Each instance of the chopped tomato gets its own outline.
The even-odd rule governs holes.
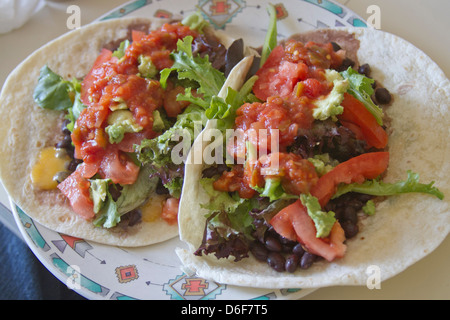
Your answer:
[[[265,176],[265,178],[280,178],[283,189],[288,193],[291,194],[299,195],[303,193],[309,193],[311,187],[317,183],[318,177],[314,165],[306,159],[304,159],[300,156],[292,153],[271,153],[270,155],[264,156],[259,158],[254,170],[250,173],[253,180],[259,181],[262,179],[256,179],[255,175]],[[264,172],[264,168],[267,172]]]
[[[166,90],[166,93],[164,99],[164,108],[167,114],[167,116],[171,117],[175,117],[182,112],[183,109],[187,107],[190,103],[189,101],[177,101],[177,98],[178,94],[184,94],[185,90],[185,88],[181,86],[177,86],[169,90]]]
[[[282,210],[274,216],[273,216],[269,222],[269,223],[274,229],[277,233],[283,237],[292,241],[297,241],[297,236],[290,217],[290,210],[294,208],[286,209],[290,207],[288,207],[284,210]]]
[[[297,201],[282,210],[270,220],[270,223],[280,235],[291,240],[296,240],[303,245],[310,252],[320,256],[329,261],[333,261],[334,259],[343,257],[346,251],[345,238],[345,234],[339,222],[335,222],[331,230],[329,237],[325,239],[317,238],[316,235],[316,229],[314,223],[308,214],[306,209],[298,199]]]
[[[166,200],[163,205],[161,216],[168,224],[172,225],[177,223],[178,210],[179,206],[179,199],[171,197]]]
[[[278,46],[273,49],[267,60],[261,69],[259,69],[257,73],[258,79],[254,84],[253,91],[258,98],[264,101],[271,96],[286,96],[291,94],[297,82],[306,78],[308,70],[307,66],[303,63],[295,63],[288,61],[284,61],[283,58],[285,54],[284,48],[282,46]]]
[[[80,100],[86,105],[90,104],[89,95],[89,90],[97,79],[102,77],[102,73],[99,71],[104,70],[98,68],[103,65],[108,61],[109,61],[113,58],[112,51],[106,49],[102,49],[99,55],[96,59],[90,71],[84,79],[81,85],[81,95]]]
[[[331,43],[323,44],[318,44],[310,41],[306,44],[293,40],[288,40],[284,47],[280,45],[274,48],[266,61],[256,74],[258,78],[254,85],[253,90],[257,98],[264,101],[273,96],[280,96],[282,97],[291,95],[296,87],[298,82],[304,82],[301,87],[297,87],[296,94],[301,94],[311,99],[317,98],[328,93],[331,89],[325,79],[324,74],[324,69],[337,68],[342,64],[344,52],[334,52],[333,47]]]
[[[169,68],[173,65],[173,61],[170,56],[171,52],[177,48],[177,41],[189,35],[195,38],[198,36],[198,33],[187,26],[185,26],[180,23],[172,23],[174,24],[165,23],[162,27],[143,36],[139,32],[135,32],[134,36],[139,40],[131,43],[122,59],[121,63],[118,67],[118,71],[122,74],[137,74],[138,58],[141,54],[150,57],[152,62],[158,70]]]
[[[99,171],[102,178],[106,178],[111,179],[113,183],[117,183],[122,185],[133,184],[136,180],[139,173],[139,167],[124,153],[117,149],[114,145],[110,145],[106,150],[103,158],[100,164]]]
[[[343,114],[339,115],[337,119],[341,120],[342,124],[357,134],[361,134],[370,147],[372,146],[378,149],[383,149],[388,144],[388,136],[386,132],[377,122],[375,118],[365,107],[360,101],[350,94],[346,93],[345,92],[343,101],[341,105],[345,108]],[[358,127],[360,130],[355,130],[354,126]]]
[[[360,155],[338,165],[319,179],[316,185],[312,187],[311,194],[317,198],[321,206],[324,207],[335,193],[337,187],[340,183],[344,183],[348,184],[353,183],[361,183],[368,179],[374,179],[381,175],[387,169],[389,162],[389,152],[374,152]]]
[[[316,231],[314,223],[308,214],[306,209],[299,199],[296,202],[283,209],[271,219],[270,223],[278,233],[282,236],[292,240],[296,240],[303,244],[310,252],[321,256],[330,261],[343,256],[346,250],[344,243],[345,239],[345,234],[338,221],[335,223],[327,240],[316,238]],[[361,155],[340,164],[319,179],[317,183],[311,188],[311,194],[319,199],[319,203],[323,208],[336,191],[337,186],[341,183],[361,183],[366,179],[374,179],[384,172],[387,168],[389,160],[389,152],[376,152]]]
[[[302,94],[311,99],[315,99],[320,97],[320,96],[328,94],[329,89],[327,85],[320,81],[316,79],[312,78],[309,78],[301,82],[302,86]]]
[[[267,101],[263,103],[258,102],[244,104],[236,111],[235,128],[236,132],[244,132],[244,139],[238,137],[236,148],[233,144],[229,144],[232,148],[226,150],[236,158],[244,158],[245,152],[245,145],[247,140],[251,141],[258,149],[258,154],[266,154],[272,151],[272,138],[278,139],[277,147],[280,151],[284,151],[287,147],[293,143],[297,135],[299,128],[306,129],[310,128],[314,120],[312,113],[312,105],[300,98],[291,96],[292,97],[269,97]]]
[[[232,192],[237,191],[240,197],[246,199],[253,197],[256,191],[250,187],[250,182],[247,175],[245,175],[245,171],[249,169],[242,166],[244,165],[234,165],[231,171],[224,171],[220,178],[213,183],[213,186],[215,190],[227,192]]]
[[[93,208],[93,202],[90,197],[89,186],[90,188],[90,182],[86,179],[81,176],[80,170],[77,169],[68,177],[58,185],[58,189],[68,198],[73,209],[80,216],[85,219],[92,219],[95,215]]]
[[[146,35],[146,33],[142,31],[134,30],[132,30],[132,40],[133,42],[142,40]]]

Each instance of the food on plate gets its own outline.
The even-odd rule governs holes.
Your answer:
[[[269,47],[269,54],[262,54],[261,68],[244,85],[245,93],[225,110],[215,115],[215,128],[224,133],[226,143],[223,162],[186,165],[186,183],[190,186],[182,196],[179,215],[180,236],[188,247],[176,249],[186,271],[222,283],[252,287],[289,288],[318,287],[332,285],[365,285],[368,276],[366,272],[371,265],[379,266],[381,281],[395,275],[437,247],[450,231],[450,215],[446,175],[449,171],[449,121],[447,117],[450,83],[436,65],[418,49],[394,35],[368,28],[340,28],[319,30],[295,35],[275,45],[269,33],[263,48]],[[207,139],[197,139],[191,151],[208,149]],[[227,129],[233,129],[234,135],[226,136]]]
[[[142,246],[170,239],[178,234],[177,215],[184,173],[184,158],[195,137],[205,126],[207,119],[205,115],[210,100],[217,99],[222,87],[240,86],[241,77],[232,69],[248,52],[241,39],[236,41],[210,27],[200,14],[196,13],[180,21],[166,21],[161,19],[129,18],[99,22],[71,32],[49,43],[34,53],[13,71],[5,84],[0,100],[2,120],[2,152],[0,171],[3,183],[15,203],[34,220],[56,231],[85,239],[113,245],[130,246]],[[183,149],[175,155],[175,147],[182,143]]]

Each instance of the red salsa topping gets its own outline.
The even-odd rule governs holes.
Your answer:
[[[331,43],[321,44],[310,42],[305,44],[290,39],[284,46],[280,45],[273,50],[264,65],[257,73],[258,79],[254,85],[253,92],[262,102],[246,103],[237,110],[235,122],[235,129],[243,131],[245,139],[241,139],[233,144],[229,144],[227,151],[237,159],[246,159],[246,141],[250,141],[257,146],[259,153],[268,154],[277,150],[271,150],[271,141],[273,130],[278,129],[279,172],[277,176],[282,178],[282,185],[286,191],[295,194],[306,193],[318,180],[313,164],[297,155],[286,153],[288,147],[294,143],[300,129],[308,130],[312,127],[314,120],[312,112],[315,107],[314,100],[326,95],[332,90],[333,84],[328,82],[325,77],[325,69],[337,68],[341,65],[344,58],[343,52],[335,52]],[[250,198],[255,194],[251,186],[264,186],[264,179],[259,172],[264,163],[260,161],[250,164],[251,168],[242,169],[242,165],[234,165],[232,172],[225,172],[214,185],[216,189],[224,191],[234,191],[238,190],[241,197]],[[261,137],[259,129],[266,129],[267,136]]]
[[[81,95],[81,100],[87,107],[81,113],[76,123],[72,136],[72,140],[75,147],[75,156],[84,161],[83,177],[89,178],[97,172],[104,178],[110,178],[114,177],[113,182],[123,184],[130,184],[134,182],[139,171],[134,169],[134,163],[125,153],[133,151],[133,144],[137,144],[147,138],[153,138],[159,134],[152,130],[153,124],[153,111],[165,106],[166,97],[174,88],[169,85],[166,91],[161,87],[159,81],[139,76],[139,57],[142,55],[150,59],[152,64],[159,71],[173,65],[173,61],[170,57],[170,53],[176,49],[178,40],[188,36],[198,37],[198,33],[179,23],[165,24],[159,29],[146,34],[139,32],[133,32],[133,41],[127,48],[123,57],[119,59],[109,50],[103,49],[82,84]],[[123,109],[124,105],[132,114],[134,123],[142,128],[138,132],[127,132],[120,142],[111,144],[105,129],[108,125],[107,119],[114,110]],[[174,107],[174,102],[170,101],[170,117],[175,117],[182,111],[183,105]],[[122,169],[125,174],[116,174],[116,169]]]

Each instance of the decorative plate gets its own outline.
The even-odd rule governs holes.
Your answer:
[[[298,299],[314,291],[314,289],[288,288],[282,290],[249,288],[225,285],[183,273],[180,262],[174,251],[175,247],[184,247],[183,243],[177,238],[159,244],[138,248],[124,248],[105,245],[92,242],[58,233],[48,229],[35,222],[15,204],[11,203],[16,221],[22,234],[33,252],[39,259],[55,276],[69,287],[88,299],[112,299],[116,300],[135,299],[174,299],[181,300],[226,299],[238,300],[249,299],[261,300],[276,299]],[[102,16],[99,20],[132,16],[179,18],[188,15],[197,10],[216,28],[225,30],[235,38],[243,37],[248,45],[259,46],[263,43],[269,20],[266,8],[269,1],[253,0],[138,0],[129,2]],[[279,39],[295,33],[325,27],[354,26],[366,26],[365,22],[357,15],[345,7],[331,0],[286,0],[274,4],[277,10]]]

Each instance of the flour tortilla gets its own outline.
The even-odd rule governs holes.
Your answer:
[[[193,256],[194,252],[202,242],[206,211],[199,206],[208,202],[208,197],[198,182],[201,178],[203,166],[187,165],[186,170],[186,188],[181,201],[179,216],[180,238],[187,243],[187,248],[177,248],[177,253],[184,266],[185,272],[194,272],[199,276],[221,283],[240,286],[268,288],[315,288],[336,285],[366,285],[369,275],[374,273],[370,266],[378,266],[382,282],[399,273],[433,251],[448,235],[450,228],[450,189],[448,177],[450,170],[450,125],[449,110],[450,82],[436,64],[420,50],[397,36],[372,29],[342,29],[355,35],[360,42],[360,47],[357,55],[360,63],[370,63],[373,78],[379,80],[393,95],[393,102],[386,112],[391,119],[389,144],[390,162],[385,182],[393,182],[406,179],[406,170],[411,170],[420,174],[420,182],[425,183],[436,181],[435,185],[445,194],[443,201],[429,195],[413,193],[390,197],[378,204],[376,214],[362,219],[360,223],[360,231],[356,237],[347,241],[348,248],[345,257],[330,263],[324,260],[316,263],[308,270],[299,270],[293,274],[276,272],[266,264],[259,262],[252,257],[236,262],[224,259],[219,260],[213,255]]]
[[[63,117],[62,112],[42,109],[33,101],[33,91],[36,85],[41,67],[47,64],[52,70],[64,78],[83,77],[89,72],[102,47],[114,43],[118,44],[129,35],[129,26],[137,26],[148,25],[150,30],[155,30],[168,20],[161,19],[125,18],[95,23],[61,36],[33,53],[12,72],[5,83],[0,98],[0,177],[10,197],[24,212],[36,221],[52,230],[73,236],[105,244],[134,247],[160,242],[177,236],[179,228],[175,225],[169,225],[161,219],[153,222],[142,222],[125,230],[96,228],[92,223],[81,218],[72,211],[68,199],[57,189],[53,191],[40,191],[33,188],[30,176],[31,170],[42,148],[54,145],[61,134],[60,127]],[[222,33],[217,36],[228,47],[233,40]]]

